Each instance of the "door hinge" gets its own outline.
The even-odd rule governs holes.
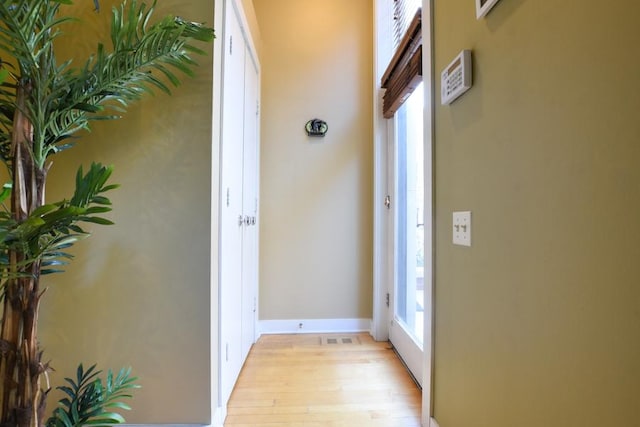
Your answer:
[[[387,209],[390,209],[391,205],[391,199],[390,195],[386,195],[386,196],[384,200],[384,204]]]
[[[386,293],[386,306],[389,307],[390,305],[390,294],[388,293]]]
[[[230,36],[230,40],[229,45],[230,46],[229,51],[230,55],[232,54],[233,42],[233,38],[234,37]]]

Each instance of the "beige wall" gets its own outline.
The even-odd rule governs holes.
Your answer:
[[[637,389],[640,382],[640,270],[638,242],[640,235],[640,59],[638,55],[640,3],[629,0],[616,2],[535,0],[501,0],[485,20],[476,20],[473,0],[435,1],[435,69],[437,74],[463,48],[474,49],[474,87],[448,108],[437,104],[435,127],[436,258],[435,415],[441,427],[635,426],[640,418]],[[470,209],[473,213],[472,248],[451,245],[451,211]]]
[[[262,38],[261,173],[260,319],[300,319],[371,318],[372,300],[372,2],[368,0],[253,0]],[[303,126],[311,118],[320,118],[328,122],[329,130],[325,138],[308,138]]]
[[[115,165],[113,180],[123,186],[111,194],[114,209],[110,216],[117,224],[109,227],[91,226],[94,236],[76,246],[76,258],[66,274],[46,277],[47,291],[41,314],[41,338],[46,360],[52,359],[54,385],[60,385],[64,376],[74,375],[76,363],[83,361],[86,365],[96,362],[104,369],[131,365],[142,386],[131,402],[134,410],[126,415],[131,423],[209,423],[210,417],[210,388],[209,312],[210,180],[211,168],[211,107],[212,57],[198,58],[201,65],[194,80],[185,80],[172,97],[159,93],[132,107],[123,120],[95,124],[93,132],[79,141],[77,147],[56,157],[51,171],[48,197],[51,201],[70,195],[77,164],[87,165],[93,160]],[[72,42],[68,38],[64,50],[73,57],[84,58],[99,34],[107,36],[112,1],[101,0],[102,12],[98,15],[85,12],[86,24],[69,26],[69,33],[80,36]],[[162,0],[158,5],[156,17],[172,13],[213,24],[213,3],[200,1]],[[90,2],[78,1],[74,10],[90,10]],[[56,406],[51,399],[50,410]]]

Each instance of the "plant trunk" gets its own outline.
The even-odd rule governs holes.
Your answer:
[[[23,263],[28,257],[23,251],[14,250],[9,253],[11,276],[4,290],[2,326],[0,333],[0,426],[39,427],[44,425],[43,415],[47,390],[41,388],[40,380],[47,368],[41,361],[41,353],[38,348],[37,333],[37,325],[39,305],[42,293],[39,287],[40,269],[40,262]],[[13,185],[11,208],[14,221],[22,222],[37,208],[44,204],[46,169],[37,166],[33,158],[33,125],[24,113],[31,88],[30,83],[18,85],[17,92],[17,108],[14,117],[12,140],[12,159],[11,164]]]

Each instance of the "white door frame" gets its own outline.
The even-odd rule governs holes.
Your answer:
[[[380,88],[380,81],[384,72],[386,65],[391,57],[391,37],[392,33],[390,20],[383,18],[389,13],[388,2],[381,0],[374,0],[374,50],[373,113],[374,157],[373,174],[374,208],[373,215],[374,232],[373,239],[373,303],[371,333],[374,339],[378,341],[385,341],[389,340],[390,302],[389,292],[387,285],[390,279],[388,256],[389,234],[385,232],[387,219],[389,212],[385,205],[385,197],[390,193],[387,176],[387,169],[388,159],[387,150],[389,135],[388,121],[382,117],[382,110],[384,90]]]
[[[389,327],[393,315],[387,304],[389,292],[388,286],[393,280],[393,264],[389,261],[390,234],[384,229],[390,213],[384,205],[385,198],[393,184],[387,181],[387,166],[388,162],[387,141],[391,133],[388,128],[390,122],[382,117],[382,98],[383,92],[380,88],[380,80],[391,56],[391,28],[384,23],[391,21],[383,19],[390,13],[387,2],[383,0],[374,0],[374,88],[374,179],[374,260],[373,283],[373,316],[371,334],[377,341],[386,341],[389,336]],[[423,343],[424,361],[422,379],[422,425],[427,426],[436,421],[432,419],[433,361],[434,350],[433,327],[434,267],[434,210],[433,196],[434,182],[433,170],[434,130],[433,126],[434,104],[433,40],[433,0],[423,0],[422,16],[424,103],[424,155],[425,195],[425,271],[424,332]]]
[[[435,178],[434,171],[434,123],[435,97],[435,84],[433,44],[433,0],[423,0],[422,15],[422,41],[423,62],[422,66],[424,94],[424,137],[425,141],[424,154],[424,175],[425,179],[424,192],[425,213],[424,230],[425,253],[424,262],[425,273],[424,282],[424,326],[423,349],[424,355],[423,378],[422,407],[422,422],[424,426],[428,426],[436,422],[433,418],[433,395],[434,339],[434,325],[435,271],[434,210],[435,206],[434,199]]]

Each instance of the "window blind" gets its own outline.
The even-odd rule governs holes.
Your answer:
[[[415,13],[421,6],[421,0],[393,0],[393,34],[394,42],[393,44],[394,50],[397,49]]]
[[[386,89],[383,99],[383,116],[386,118],[391,118],[422,80],[422,40],[421,17],[421,8],[418,8],[403,34],[399,42],[394,55],[382,78],[381,87]],[[397,2],[407,2],[415,0],[394,0]]]

